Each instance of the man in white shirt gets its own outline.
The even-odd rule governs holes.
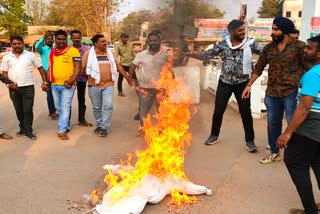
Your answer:
[[[20,35],[15,35],[10,37],[10,41],[12,49],[9,53],[5,55],[1,64],[0,69],[6,77],[8,77],[13,83],[8,85],[11,99],[15,108],[17,117],[19,121],[19,125],[20,129],[17,133],[18,136],[24,136],[35,141],[36,137],[33,133],[32,125],[33,123],[33,108],[35,91],[34,90],[34,85],[35,83],[32,70],[35,66],[39,71],[43,81],[41,87],[44,91],[48,90],[48,83],[46,80],[46,74],[43,69],[41,62],[34,53],[24,50],[24,44],[23,39]]]

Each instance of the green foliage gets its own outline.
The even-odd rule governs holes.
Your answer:
[[[24,0],[4,0],[0,1],[0,29],[5,31],[5,35],[10,36],[17,34],[23,36],[27,34],[27,23],[31,23],[32,19],[28,16],[27,16],[23,7],[23,6],[25,2]]]
[[[169,39],[175,38],[179,34],[180,34],[184,26],[194,26],[194,19],[207,18],[213,19],[218,18],[223,18],[225,13],[217,8],[213,5],[213,1],[209,0],[196,0],[198,1],[190,0],[168,0],[166,6],[158,11],[155,16],[155,20],[150,24],[152,24],[151,29],[158,29],[162,31],[164,38]],[[174,5],[176,9],[174,12]]]
[[[150,21],[152,19],[153,15],[151,11],[147,10],[140,10],[136,12],[132,12],[126,17],[125,17],[121,23],[121,29],[120,27],[121,32],[124,32],[128,34],[129,35],[131,40],[138,40],[140,35],[141,24],[146,21]]]
[[[274,18],[280,15],[281,15],[282,11],[282,1],[280,0],[263,0],[262,3],[261,7],[258,9],[257,13],[258,13],[260,18]]]

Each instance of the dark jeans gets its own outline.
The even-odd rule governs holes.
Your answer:
[[[78,121],[80,122],[84,122],[86,121],[85,117],[86,107],[85,102],[85,98],[86,86],[87,82],[83,82],[77,81],[77,88],[78,106]]]
[[[50,116],[52,114],[57,112],[56,111],[54,104],[53,95],[52,96],[51,82],[49,85],[50,89],[51,90],[47,91],[47,102],[49,113]]]
[[[284,161],[294,184],[296,187],[304,208],[306,214],[317,214],[318,212],[312,189],[312,185],[310,177],[310,166],[313,170],[317,181],[318,187],[320,190],[320,143],[303,136],[295,133],[292,137],[284,154]]]
[[[124,78],[122,74],[120,72],[119,74],[117,86],[118,90],[118,93],[122,92],[122,86],[123,78]],[[127,73],[129,73],[130,66],[123,66],[122,64],[122,66]]]
[[[298,92],[296,92],[284,97],[273,97],[266,95],[265,99],[265,103],[267,110],[267,118],[268,126],[267,124],[268,134],[268,142],[270,146],[272,154],[273,153],[277,153],[280,151],[279,150],[276,146],[276,142],[279,136],[281,135],[282,131],[282,121],[284,112],[285,112],[287,123],[289,124],[295,110],[297,103],[296,99],[297,93]]]
[[[34,96],[35,94],[34,85],[30,85],[32,86],[19,87],[19,90],[13,90],[9,88],[10,97],[13,103],[16,113],[17,117],[19,121],[19,125],[20,129],[25,131],[27,133],[32,133],[33,129],[32,130],[33,118],[33,114]]]
[[[212,122],[211,135],[215,136],[219,136],[224,112],[225,112],[227,105],[232,93],[234,93],[238,104],[239,112],[240,112],[245,133],[245,138],[246,142],[250,141],[254,141],[253,119],[252,117],[251,110],[250,97],[247,99],[243,99],[241,98],[243,90],[244,90],[248,82],[232,85],[224,83],[219,79],[216,96],[214,113],[212,118]]]
[[[122,92],[122,86],[123,78],[124,78],[120,72],[119,75],[118,81],[117,83],[118,93]],[[127,73],[129,73],[130,66],[123,66],[122,64],[122,66]],[[136,80],[137,78],[136,79],[136,74],[134,73],[132,78]]]

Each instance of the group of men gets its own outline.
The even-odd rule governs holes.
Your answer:
[[[73,43],[69,46],[67,41],[68,35],[64,30],[58,30],[53,34],[48,32],[39,40],[35,46],[41,57],[41,63],[34,53],[22,49],[24,45],[23,38],[17,35],[10,38],[12,49],[3,59],[0,69],[2,72],[1,79],[9,88],[10,96],[15,108],[20,128],[16,135],[25,136],[33,140],[37,139],[32,130],[34,95],[34,78],[32,72],[33,67],[38,68],[43,82],[40,88],[47,93],[47,100],[49,115],[53,120],[58,120],[57,135],[62,140],[69,140],[68,133],[71,129],[70,122],[72,102],[76,88],[78,93],[78,125],[89,127],[93,126],[85,118],[86,107],[85,102],[85,93],[87,84],[89,96],[93,107],[93,112],[96,126],[93,132],[102,137],[106,137],[110,126],[113,109],[114,82],[118,79],[118,95],[123,97],[122,82],[124,77],[130,85],[138,85],[135,73],[136,67],[148,72],[141,72],[139,83],[143,93],[139,92],[139,112],[134,118],[139,121],[142,127],[144,119],[149,112],[158,92],[152,82],[160,79],[160,72],[163,66],[168,60],[168,49],[162,50],[161,45],[161,36],[158,30],[149,34],[148,39],[149,49],[145,50],[138,54],[136,58],[132,45],[127,42],[129,35],[121,34],[121,41],[115,52],[107,47],[107,40],[101,33],[92,37],[92,47],[81,44],[82,35],[80,31],[74,30],[69,33]],[[0,138],[11,139],[13,138],[1,130]]]
[[[237,101],[244,128],[246,146],[249,152],[257,152],[250,104],[251,85],[260,76],[268,63],[268,83],[265,99],[267,110],[268,146],[272,152],[259,161],[263,164],[272,163],[280,160],[280,149],[285,148],[284,161],[301,198],[305,213],[310,214],[317,213],[317,206],[313,195],[309,169],[313,169],[320,188],[320,52],[320,36],[310,38],[307,44],[289,36],[294,32],[295,28],[291,20],[283,17],[278,17],[273,20],[272,31],[272,42],[263,47],[253,39],[247,38],[244,22],[237,20],[231,21],[228,26],[229,36],[209,50],[200,54],[187,54],[191,56],[206,61],[214,56],[220,55],[223,62],[216,95],[211,132],[204,144],[212,145],[218,142],[223,116],[230,96],[234,93]],[[34,81],[32,75],[32,66],[37,67],[41,75],[43,82],[41,88],[48,93],[48,102],[49,114],[53,119],[58,118],[58,136],[63,140],[69,139],[67,134],[70,130],[71,105],[74,92],[78,87],[79,116],[79,125],[92,126],[85,120],[85,108],[84,99],[86,83],[93,108],[93,112],[96,124],[94,132],[103,137],[107,135],[107,131],[111,124],[111,118],[113,107],[114,82],[118,77],[119,73],[127,80],[130,85],[138,84],[139,112],[140,125],[143,126],[143,120],[150,111],[153,103],[159,104],[157,97],[158,90],[153,83],[161,78],[160,72],[163,66],[168,60],[170,49],[161,46],[161,35],[159,31],[152,31],[147,38],[148,48],[135,56],[132,48],[127,41],[128,35],[122,34],[120,44],[116,51],[120,59],[108,48],[106,39],[101,33],[92,37],[93,47],[87,48],[81,45],[81,33],[77,31],[70,32],[74,47],[67,45],[67,35],[66,31],[58,30],[54,34],[55,46],[52,46],[53,40],[52,35],[47,35],[40,41],[37,47],[42,59],[42,65],[34,54],[23,50],[23,39],[19,36],[10,37],[12,51],[5,56],[0,68],[4,75],[0,79],[8,85],[11,99],[14,105],[19,122],[20,129],[17,135],[25,135],[31,139],[35,139],[32,128],[32,111],[34,96]],[[282,135],[282,119],[285,112],[288,125]],[[118,96],[124,96],[121,85],[123,78],[118,78]],[[256,65],[252,66],[252,54],[260,55]],[[8,139],[10,137],[0,129],[0,137]],[[139,77],[134,81],[136,69],[142,70]]]
[[[212,145],[218,142],[223,115],[230,97],[234,93],[237,101],[244,128],[246,145],[249,152],[256,152],[257,148],[254,142],[254,133],[250,105],[251,86],[262,73],[268,63],[268,82],[264,101],[267,109],[268,148],[272,151],[259,162],[263,164],[269,164],[281,160],[279,149],[285,148],[284,160],[290,175],[296,187],[305,210],[294,209],[289,211],[296,214],[300,213],[313,214],[318,213],[318,208],[313,195],[309,169],[313,169],[320,189],[320,35],[309,39],[307,44],[294,37],[298,32],[291,20],[283,17],[278,17],[273,20],[272,31],[272,42],[263,47],[251,39],[245,37],[245,23],[239,20],[234,20],[229,23],[228,28],[230,35],[209,50],[201,54],[188,54],[191,56],[206,61],[216,55],[220,55],[222,62],[222,68],[216,93],[215,106],[212,122],[211,134],[205,142],[206,145]],[[282,135],[282,120],[284,112],[288,125]],[[256,65],[252,67],[252,54],[260,55]]]

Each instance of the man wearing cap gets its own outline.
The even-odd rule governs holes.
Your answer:
[[[268,125],[268,142],[272,152],[264,158],[260,160],[260,163],[266,164],[281,160],[279,150],[276,145],[276,142],[282,131],[282,122],[283,114],[285,113],[287,122],[288,124],[291,119],[297,104],[296,100],[299,81],[305,69],[304,62],[304,48],[306,44],[301,41],[291,39],[289,35],[296,28],[291,20],[283,17],[276,17],[273,22],[271,36],[273,41],[264,47],[263,51],[255,67],[250,80],[242,94],[242,98],[246,99],[250,97],[251,86],[254,82],[262,73],[266,65],[269,64],[268,73],[268,85],[266,90],[265,103],[267,109]]]
[[[120,64],[124,69],[127,73],[129,73],[129,69],[132,62],[135,57],[135,54],[134,49],[132,44],[128,43],[129,37],[129,35],[122,33],[120,37],[120,39],[119,43],[116,48],[116,57],[119,58],[120,58]],[[119,76],[117,85],[118,89],[118,95],[122,97],[126,96],[125,95],[123,92],[122,87],[123,76],[120,74]]]
[[[218,142],[223,116],[230,98],[233,92],[236,97],[244,128],[245,134],[246,147],[249,152],[256,152],[257,148],[254,142],[254,137],[253,120],[251,112],[251,107],[250,99],[242,99],[241,96],[244,89],[248,83],[252,69],[252,54],[260,54],[262,50],[262,46],[253,39],[245,37],[245,26],[243,21],[239,20],[232,20],[228,25],[229,36],[228,36],[217,45],[216,45],[211,49],[205,52],[200,56],[192,54],[189,56],[201,59],[205,61],[219,54],[223,62],[216,94],[214,114],[213,113],[211,133],[209,137],[205,142],[206,145],[212,145]]]

